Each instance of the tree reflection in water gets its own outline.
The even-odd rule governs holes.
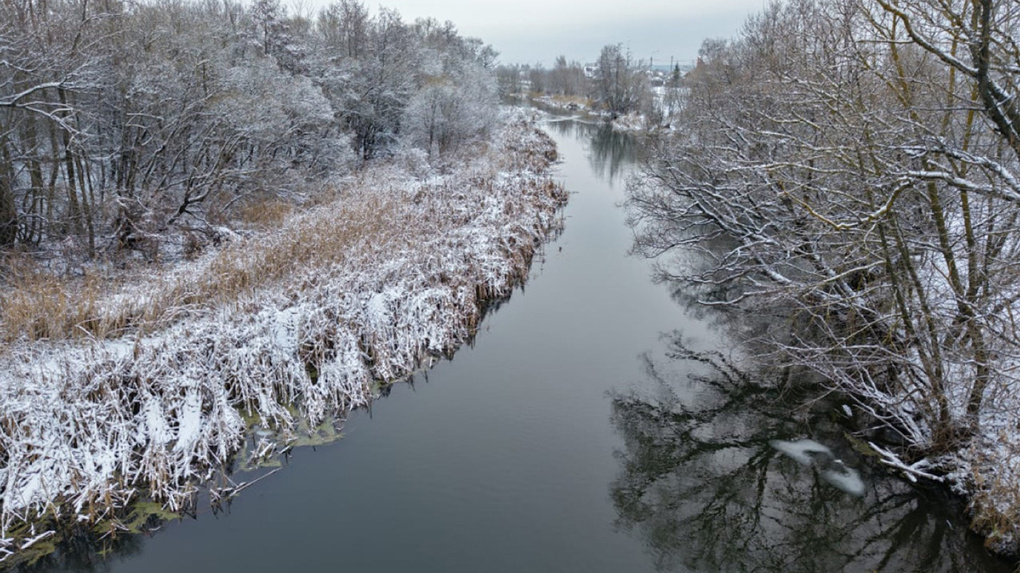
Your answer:
[[[612,395],[612,421],[625,440],[625,450],[618,452],[623,472],[610,488],[618,514],[618,526],[642,535],[660,570],[737,571],[915,571],[919,572],[1008,571],[1008,566],[987,554],[949,506],[955,504],[933,492],[919,491],[873,467],[849,447],[840,425],[839,404],[808,399],[794,390],[778,391],[757,385],[717,353],[696,353],[685,348],[677,335],[670,340],[669,362],[644,356],[645,389]],[[863,497],[851,496],[820,479],[816,469],[805,467],[771,448],[769,441],[806,438],[826,444],[851,467],[857,468],[867,485]]]
[[[598,121],[582,121],[572,118],[547,122],[551,129],[562,135],[575,137],[580,141],[587,142],[588,159],[592,169],[599,177],[604,178],[612,185],[620,181],[627,172],[627,167],[634,165],[638,157],[639,145],[635,138],[627,134],[614,130],[609,123]]]

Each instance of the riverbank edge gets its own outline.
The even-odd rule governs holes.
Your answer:
[[[184,303],[179,320],[156,332],[140,331],[109,340],[15,343],[0,358],[0,445],[3,449],[0,563],[10,566],[52,551],[62,531],[84,526],[113,533],[131,530],[117,516],[133,503],[157,501],[159,514],[184,511],[202,485],[227,473],[250,438],[258,448],[296,440],[302,429],[313,428],[370,403],[380,383],[396,382],[471,339],[488,303],[505,298],[526,279],[535,252],[562,228],[561,210],[568,196],[549,171],[556,158],[555,144],[529,117],[512,116],[472,162],[448,174],[420,180],[393,166],[370,169],[330,201],[294,216],[278,231],[234,243],[180,274],[201,277],[228,265],[247,265],[247,251],[271,252],[273,242],[289,244],[336,231],[337,227],[366,229],[362,236],[348,237],[339,256],[288,274],[283,281],[258,286],[234,300],[204,308]],[[128,297],[111,293],[111,307]]]
[[[615,117],[608,112],[596,110],[588,99],[559,97],[544,95],[542,96],[521,96],[529,105],[554,115],[573,115],[584,121],[603,124],[620,133],[626,133],[636,136],[641,136],[655,130],[662,129],[661,126],[651,125],[644,113],[638,112],[632,112]]]
[[[962,520],[966,521],[968,529],[982,540],[988,551],[1020,568],[1020,454],[1016,440],[1008,439],[997,433],[1002,427],[1001,423],[995,428],[983,427],[966,441],[960,441],[954,450],[932,454],[922,445],[906,443],[901,440],[885,441],[876,429],[884,424],[873,413],[881,410],[882,404],[869,401],[869,396],[849,394],[845,389],[819,383],[819,395],[826,395],[835,392],[847,396],[847,403],[857,404],[855,412],[870,422],[860,424],[854,437],[859,439],[855,448],[863,451],[888,473],[911,485],[937,488],[960,503]],[[632,130],[621,130],[636,138],[669,137],[675,127],[668,125],[660,126],[646,125]],[[786,305],[793,300],[788,294],[785,298],[772,300],[772,305]],[[786,368],[795,365],[773,363],[758,366]],[[753,316],[758,312],[752,308],[749,314]]]

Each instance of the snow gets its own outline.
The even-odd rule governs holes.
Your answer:
[[[255,268],[274,246],[303,247],[303,237],[346,233],[346,227],[369,229],[331,259],[290,269],[279,278],[247,289],[235,300],[176,309],[154,329],[124,331],[119,338],[14,343],[0,354],[0,492],[0,554],[8,554],[33,539],[14,539],[13,528],[51,510],[70,520],[92,521],[144,494],[174,511],[186,506],[199,484],[225,471],[251,432],[265,428],[282,440],[369,403],[378,380],[396,381],[454,350],[474,335],[485,300],[507,296],[527,275],[532,254],[562,223],[557,213],[567,196],[547,172],[553,143],[521,117],[511,117],[493,139],[491,153],[451,173],[419,181],[395,164],[379,167],[338,191],[337,198],[293,217],[278,231],[262,236],[232,236],[224,247],[231,256],[206,255],[150,282],[111,292],[102,305],[111,311],[157,299],[154,288],[184,292],[213,280],[223,268]]]
[[[803,439],[795,441],[774,440],[769,443],[773,448],[795,460],[799,464],[808,467],[817,467],[821,478],[846,493],[859,497],[864,494],[866,486],[856,470],[847,466],[840,460],[835,458],[831,450],[826,446],[810,439]]]
[[[864,495],[866,486],[856,470],[848,467],[837,461],[834,467],[825,469],[821,473],[821,477],[826,481],[838,489],[846,493],[856,497],[860,497]]]
[[[809,439],[803,439],[796,441],[790,441],[774,440],[770,442],[771,446],[778,451],[790,457],[802,465],[809,466],[813,464],[816,458],[821,457],[832,458],[833,456],[831,451],[828,447]]]

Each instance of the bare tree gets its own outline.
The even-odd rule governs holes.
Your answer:
[[[643,228],[637,248],[652,254],[678,247],[694,248],[704,256],[695,271],[678,266],[662,269],[701,286],[705,305],[758,308],[787,304],[791,320],[767,333],[773,359],[809,366],[852,397],[880,423],[914,446],[907,456],[916,459],[955,453],[980,432],[990,432],[1015,415],[989,404],[988,397],[1008,395],[1017,383],[1013,368],[1020,353],[1013,319],[1017,300],[1014,263],[1020,251],[1016,174],[1020,172],[1009,129],[1012,45],[1007,34],[968,32],[966,23],[980,24],[989,13],[975,3],[961,3],[957,16],[920,3],[878,5],[856,0],[798,1],[772,6],[749,22],[737,42],[706,42],[699,66],[688,76],[679,132],[657,141],[642,184],[633,187],[629,201],[635,222]],[[988,19],[1004,30],[1016,30],[1014,8],[1002,8]]]
[[[498,90],[501,97],[506,98],[513,96],[521,92],[522,80],[521,65],[502,65],[496,68],[496,73]]]
[[[586,81],[581,64],[575,61],[568,62],[565,56],[562,55],[557,57],[553,67],[549,72],[549,78],[548,82],[549,90],[562,95],[571,96],[583,95],[586,90]]]
[[[370,20],[370,14],[363,4],[355,0],[342,0],[319,12],[317,28],[322,37],[328,49],[336,52],[338,56],[345,58],[358,59],[365,53],[368,43]]]
[[[547,83],[547,72],[541,63],[537,63],[529,67],[528,72],[528,78],[530,85],[530,91],[533,93],[544,93],[548,90]]]
[[[637,71],[629,53],[625,53],[620,44],[604,46],[600,54],[593,84],[595,98],[613,118],[638,109],[643,99],[647,98],[648,88],[646,79]]]
[[[0,3],[0,247],[29,243],[46,249],[58,244],[90,254],[120,250],[155,257],[161,243],[178,244],[180,232],[213,234],[234,207],[257,197],[286,196],[311,179],[351,165],[350,148],[364,160],[393,148],[405,138],[421,144],[421,124],[403,125],[422,113],[404,113],[411,102],[432,99],[442,104],[428,129],[440,154],[489,129],[494,117],[494,50],[479,40],[461,37],[453,25],[426,19],[408,26],[396,11],[382,10],[374,16],[357,0],[342,0],[321,12],[314,23],[300,15],[290,16],[277,0],[261,0],[248,7],[230,2],[139,2],[67,0],[46,3],[12,0]]]

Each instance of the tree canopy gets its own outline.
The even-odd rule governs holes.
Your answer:
[[[495,122],[494,50],[480,41],[460,36],[453,24],[426,19],[407,24],[396,11],[384,9],[373,15],[358,0],[341,0],[312,16],[289,14],[279,0],[258,0],[250,5],[224,0],[184,2],[58,1],[6,0],[0,4],[0,248],[48,249],[56,245],[73,245],[87,257],[128,248],[154,256],[168,230],[183,229],[208,234],[249,202],[295,195],[310,181],[351,170],[361,161],[410,145],[420,146],[437,163],[461,145],[486,134]]]

